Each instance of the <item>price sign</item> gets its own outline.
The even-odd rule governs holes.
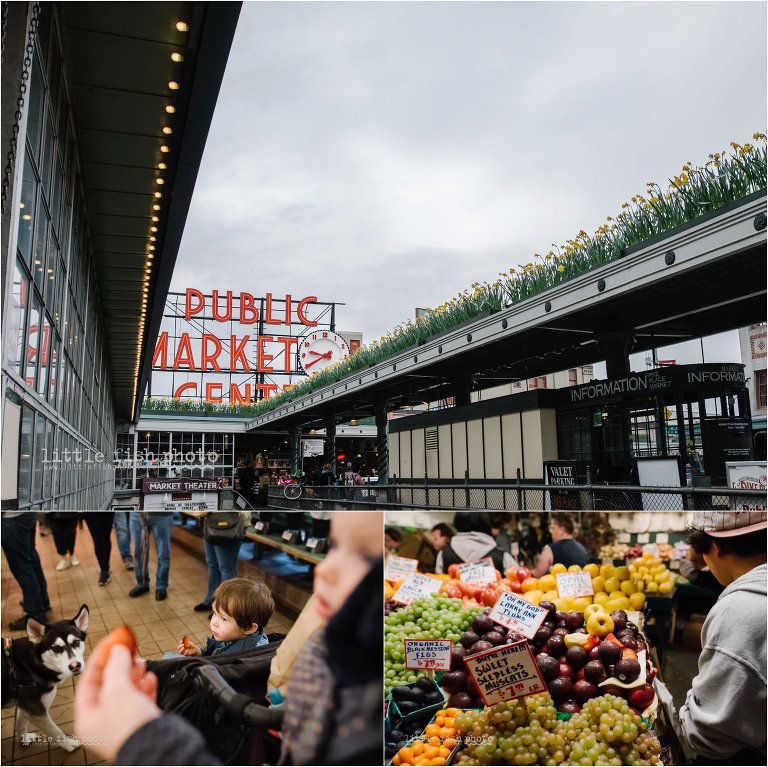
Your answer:
[[[588,572],[575,572],[573,573],[557,573],[556,577],[558,593],[560,598],[590,596],[594,595],[591,577]]]
[[[483,584],[494,583],[497,581],[497,572],[490,557],[478,560],[464,563],[458,566],[458,570],[459,580],[469,583]]]
[[[418,564],[418,560],[404,557],[392,556],[387,560],[385,572],[385,580],[394,581],[404,580],[412,572],[416,571]]]
[[[442,580],[424,575],[420,573],[410,573],[394,595],[393,600],[407,605],[419,598],[437,593],[443,584]]]
[[[452,644],[450,640],[430,640],[404,639],[405,665],[406,669],[450,670],[451,660],[451,648]]]
[[[496,602],[489,615],[495,622],[519,633],[528,638],[532,639],[544,621],[548,613],[546,609],[533,604],[510,592],[503,592]]]
[[[476,682],[486,706],[543,692],[547,690],[527,642],[523,641],[510,645],[503,645],[465,658],[465,663],[469,672]]]

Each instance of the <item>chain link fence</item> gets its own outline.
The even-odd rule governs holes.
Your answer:
[[[601,511],[629,511],[738,510],[766,509],[766,492],[758,490],[739,490],[724,488],[618,486],[614,485],[575,485],[554,490],[551,486],[513,483],[493,484],[458,483],[454,484],[402,483],[396,482],[387,485],[302,487],[300,497],[288,498],[281,487],[269,487],[268,501],[270,509],[304,510],[385,509],[451,510],[566,511],[590,510]]]

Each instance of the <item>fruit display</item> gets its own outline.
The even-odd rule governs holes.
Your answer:
[[[660,558],[649,552],[644,552],[641,557],[630,564],[630,574],[638,585],[642,583],[643,590],[648,594],[668,596],[672,593],[675,585],[675,576],[667,567]]]
[[[645,579],[633,577],[629,566],[599,565],[591,563],[584,566],[573,565],[568,568],[558,563],[552,566],[550,573],[537,579],[530,576],[530,572],[524,568],[511,568],[506,574],[505,579],[511,590],[532,603],[539,604],[543,601],[553,602],[557,610],[583,612],[586,607],[594,603],[602,605],[609,612],[616,610],[642,610],[645,606],[646,598],[644,593]],[[557,588],[556,574],[567,572],[588,572],[595,592],[594,596],[560,598]]]
[[[415,682],[419,676],[418,671],[405,669],[404,647],[403,642],[404,638],[417,639],[448,639],[457,644],[475,616],[481,611],[480,607],[465,607],[460,599],[450,598],[444,595],[419,598],[411,604],[385,616],[385,691],[387,695],[393,687]]]
[[[626,545],[616,543],[614,544],[607,544],[602,546],[599,550],[598,557],[601,559],[624,559],[627,549]]]
[[[436,712],[434,719],[425,727],[419,738],[410,742],[401,740],[405,733],[396,731],[391,731],[387,745],[386,756],[392,758],[392,764],[396,767],[411,765],[439,765],[444,764],[458,744],[458,731],[455,725],[455,718],[463,712],[459,709],[450,707]]]
[[[456,725],[464,739],[464,747],[458,754],[455,764],[464,767],[479,765],[596,765],[649,765],[658,763],[661,748],[658,739],[648,730],[648,723],[621,698],[607,694],[587,700],[583,707],[567,720],[558,719],[554,702],[547,692],[520,700],[501,703],[485,710],[464,712],[455,718]]]

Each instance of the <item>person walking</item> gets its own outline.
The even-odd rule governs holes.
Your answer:
[[[111,533],[114,520],[114,512],[110,511],[100,511],[83,513],[83,517],[93,540],[95,553],[100,569],[98,584],[102,588],[109,583],[111,575],[110,570],[110,561],[112,545],[111,538]]]
[[[134,570],[134,562],[131,553],[131,540],[129,520],[130,512],[120,511],[114,511],[114,527],[117,544],[120,555],[127,570]]]
[[[172,512],[157,512],[135,511],[130,513],[130,529],[134,544],[134,561],[137,584],[129,593],[129,597],[134,598],[149,592],[149,537],[153,537],[157,558],[157,569],[155,581],[155,600],[160,601],[166,600],[170,565],[170,552],[171,530],[173,522]]]
[[[0,542],[10,570],[22,590],[24,615],[20,618],[7,624],[11,631],[20,631],[25,629],[28,616],[33,618],[44,625],[47,623],[47,613],[51,608],[46,581],[35,545],[35,536],[37,520],[37,512],[2,512]]]
[[[221,582],[237,578],[237,558],[244,536],[245,528],[250,522],[250,512],[240,512],[243,519],[242,529],[238,537],[227,544],[214,544],[204,537],[204,549],[206,562],[208,569],[208,591],[202,602],[194,606],[193,611],[198,612],[211,612],[214,595]]]
[[[80,522],[80,513],[59,511],[48,513],[48,521],[53,537],[57,552],[62,558],[56,566],[57,571],[67,570],[70,566],[78,566],[80,563],[74,553],[78,523]]]

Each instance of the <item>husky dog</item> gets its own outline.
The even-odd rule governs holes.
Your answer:
[[[66,736],[51,718],[49,712],[55,698],[58,684],[81,673],[85,665],[84,657],[86,633],[89,619],[88,606],[83,604],[74,619],[60,621],[45,625],[30,617],[27,621],[26,628],[28,636],[13,640],[3,639],[2,670],[2,706],[10,705],[15,699],[17,706],[17,728],[23,744],[36,740],[27,732],[30,725],[39,730],[54,747],[59,746],[71,752],[81,744],[76,738]]]

